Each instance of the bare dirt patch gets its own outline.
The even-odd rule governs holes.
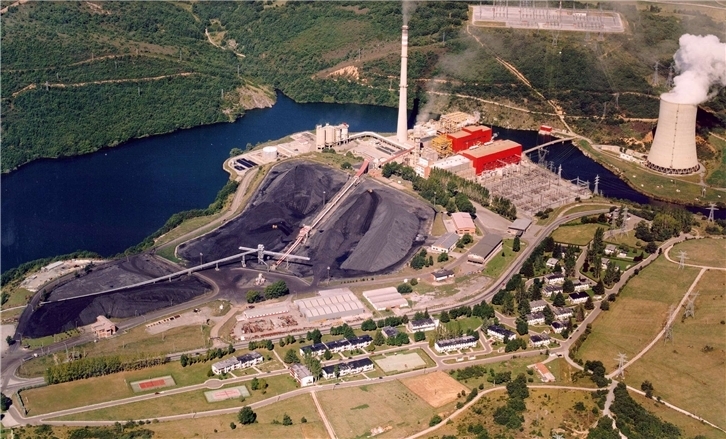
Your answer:
[[[468,391],[466,387],[442,371],[437,372],[406,379],[401,381],[404,385],[434,408],[438,408],[456,400],[461,391]]]

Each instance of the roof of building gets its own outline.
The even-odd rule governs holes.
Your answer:
[[[344,338],[342,339],[336,340],[325,343],[325,344],[328,348],[328,349],[332,350],[336,349],[340,347],[350,346],[352,342]]]
[[[546,307],[549,304],[544,300],[536,300],[534,301],[530,301],[529,304],[531,309],[534,308],[544,306]]]
[[[556,315],[560,315],[573,314],[573,313],[572,309],[565,307],[555,307],[553,310],[553,314]]]
[[[395,336],[399,333],[398,329],[395,328],[390,326],[385,326],[387,327],[383,327],[381,330],[386,336],[391,337]]]
[[[534,334],[530,336],[530,341],[534,343],[545,341],[549,341],[550,337],[546,334]]]
[[[431,318],[423,318],[425,319],[412,320],[410,321],[411,325],[412,328],[426,326],[434,325],[435,323],[433,319]]]
[[[440,169],[446,169],[463,165],[468,165],[473,167],[473,163],[469,158],[459,155],[453,155],[446,158],[439,160],[432,164],[432,167]]]
[[[487,131],[491,131],[491,128],[486,126],[478,125],[470,125],[472,126],[467,126],[462,128],[462,130],[472,133],[474,133],[482,131],[486,132]]]
[[[499,326],[493,325],[491,325],[487,327],[488,331],[492,330],[491,331],[506,337],[510,337],[514,335],[515,334],[511,331],[505,328]]]
[[[227,359],[217,362],[213,364],[213,367],[218,370],[233,366],[240,362],[239,358],[233,357],[232,357]]]
[[[605,250],[615,251],[616,249],[616,245],[614,244],[607,244],[605,248]]]
[[[472,219],[470,214],[465,212],[457,212],[450,214],[456,228],[461,229],[467,228],[474,229],[475,225]]]
[[[447,269],[438,269],[433,272],[432,275],[436,278],[448,277],[454,275],[454,271]]]
[[[489,155],[504,151],[517,147],[522,148],[519,143],[509,140],[496,140],[489,144],[482,145],[469,149],[460,152],[460,154],[474,159],[488,156]]]
[[[310,345],[304,346],[303,345],[300,349],[304,352],[323,352],[329,348],[325,345],[327,344],[319,343],[318,343]]]
[[[494,234],[486,234],[475,246],[476,252],[484,258],[488,257],[491,252],[495,250],[502,242],[502,237],[498,235]]]
[[[526,218],[517,218],[509,227],[509,229],[518,230],[524,231],[525,230],[531,225],[532,221]]]
[[[547,367],[547,366],[542,363],[536,363],[535,366],[534,366],[541,375],[546,375],[551,373]]]
[[[408,301],[399,293],[395,287],[385,287],[380,289],[365,291],[363,292],[363,296],[370,302],[373,307],[379,310],[396,306],[403,307],[408,307]]]
[[[526,315],[526,319],[529,321],[530,320],[542,319],[544,318],[544,314],[541,312],[534,312],[536,313],[531,313]]]
[[[96,322],[91,326],[93,330],[96,330],[96,327],[100,329],[114,327],[115,329],[115,324],[103,315],[98,315],[100,316],[97,316]]]
[[[455,346],[455,345],[469,343],[476,342],[476,338],[473,336],[462,336],[464,337],[459,337],[448,339],[439,340],[435,343],[440,347]]]
[[[589,295],[585,292],[575,292],[569,294],[569,298],[572,300],[576,300],[589,297]]]
[[[555,321],[553,322],[552,322],[551,326],[556,329],[563,328],[565,327],[565,325],[559,322]]]
[[[372,342],[372,338],[371,336],[367,334],[366,334],[361,335],[361,336],[348,339],[350,343],[350,344],[355,345],[365,343],[370,343]]]
[[[304,365],[300,364],[292,364],[289,368],[297,377],[302,378],[306,377],[310,377],[313,375],[312,374],[308,368]]]
[[[448,249],[454,246],[458,242],[459,238],[455,233],[451,232],[444,235],[437,239],[432,246],[433,247],[445,248]]]
[[[548,258],[547,262],[545,263],[548,265],[553,265],[557,264],[559,260],[556,258]]]
[[[560,273],[552,273],[544,276],[545,279],[564,279],[564,274]]]
[[[471,133],[461,130],[455,132],[447,134],[448,137],[457,139],[462,138],[466,138],[472,135],[471,134]]]
[[[262,355],[257,352],[253,351],[238,357],[236,359],[243,363],[250,361],[252,361],[262,357]]]

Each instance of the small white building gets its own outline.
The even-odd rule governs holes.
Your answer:
[[[573,283],[575,291],[576,292],[581,292],[589,290],[592,287],[586,282],[574,281]]]
[[[616,245],[612,244],[607,244],[605,248],[604,253],[607,255],[611,255],[615,253],[617,249]]]
[[[487,327],[487,334],[492,337],[500,341],[509,340],[515,339],[517,337],[515,333],[502,327],[492,325]]]
[[[551,274],[545,275],[543,278],[545,284],[548,285],[553,285],[560,284],[564,283],[565,279],[565,276],[561,273],[553,273]]]
[[[551,325],[552,331],[558,334],[562,333],[565,329],[566,327],[567,326],[562,323],[557,321],[554,321]]]
[[[572,309],[564,307],[555,307],[553,310],[554,318],[557,320],[562,321],[566,321],[573,317],[573,313]]]
[[[439,320],[431,318],[427,318],[423,319],[415,320],[410,320],[407,325],[407,329],[412,333],[421,331],[422,332],[435,330],[439,325]]]
[[[431,273],[434,282],[440,282],[453,278],[455,274],[454,271],[447,269],[440,269],[435,271]]]
[[[546,267],[553,269],[557,264],[558,263],[558,259],[556,258],[549,258],[546,263]]]
[[[546,301],[544,300],[537,300],[535,301],[531,301],[529,302],[530,308],[530,312],[534,313],[537,312],[542,312],[548,305]]]
[[[116,325],[107,318],[105,316],[99,315],[96,320],[96,322],[91,325],[91,329],[94,333],[97,338],[106,338],[110,337],[116,333],[117,329]]]
[[[530,345],[535,348],[544,346],[548,346],[550,344],[551,340],[549,336],[545,334],[535,334],[530,336]]]
[[[562,285],[545,285],[542,291],[543,296],[548,298],[559,293],[563,293],[563,289]]]
[[[545,323],[545,318],[543,313],[541,312],[534,312],[536,313],[531,313],[526,315],[526,320],[528,325],[541,325]]]
[[[543,382],[553,382],[555,381],[555,377],[543,363],[535,363],[534,368],[538,373],[540,377]]]
[[[363,358],[344,363],[340,363],[333,365],[326,366],[322,368],[322,374],[323,378],[328,379],[336,378],[336,374],[335,371],[337,366],[338,374],[337,372],[338,377],[363,373],[374,369],[374,363],[368,358]]]
[[[475,347],[478,341],[474,336],[462,336],[464,337],[450,338],[452,339],[439,340],[435,342],[434,347],[438,353],[443,353],[449,352],[455,350],[467,349]]]
[[[315,379],[309,369],[305,366],[301,364],[292,364],[289,368],[292,377],[299,383],[301,387],[305,387],[314,384]]]
[[[458,235],[454,232],[445,234],[436,240],[431,246],[431,251],[438,253],[447,253],[453,251],[459,239]]]
[[[590,296],[587,293],[583,292],[577,292],[569,294],[569,299],[572,305],[573,304],[581,304],[585,303]]]
[[[227,373],[233,370],[240,369],[241,365],[240,361],[235,357],[233,357],[214,363],[211,367],[213,373],[218,375],[223,373]]]

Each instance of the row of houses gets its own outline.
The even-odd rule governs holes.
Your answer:
[[[332,353],[337,353],[359,349],[363,349],[371,344],[373,340],[369,335],[365,334],[358,337],[347,339],[346,338],[322,343],[317,343],[312,345],[302,346],[299,350],[300,355],[305,355],[308,353],[317,356],[323,355],[325,351],[328,350]]]
[[[328,379],[336,378],[336,366],[337,368],[337,377],[341,377],[349,375],[353,375],[374,370],[374,363],[368,358],[363,358],[343,363],[339,363],[335,365],[326,366],[322,368],[322,374],[323,378]]]
[[[247,368],[262,363],[264,360],[263,356],[257,352],[253,351],[244,355],[227,359],[214,363],[211,368],[213,373],[217,375],[230,372],[234,370]]]
[[[478,342],[477,338],[473,336],[463,336],[454,338],[439,340],[434,343],[434,347],[437,352],[442,353],[447,353],[454,350],[458,350],[467,349],[475,347]]]

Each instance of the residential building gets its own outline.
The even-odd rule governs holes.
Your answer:
[[[368,358],[354,360],[349,362],[326,366],[322,368],[322,376],[326,379],[331,379],[336,377],[335,370],[337,365],[338,373],[338,377],[341,377],[349,375],[353,375],[373,370],[374,368],[374,363]]]
[[[566,327],[567,326],[562,323],[557,321],[554,321],[551,325],[553,331],[558,334],[562,333],[565,329]]]
[[[553,273],[551,274],[545,275],[543,278],[545,284],[548,285],[562,284],[565,280],[565,276],[561,273]]]
[[[572,309],[564,307],[556,307],[553,309],[553,313],[556,320],[563,321],[564,321],[568,320],[574,316]]]
[[[476,228],[470,214],[466,212],[456,212],[451,214],[451,217],[454,223],[455,230],[457,235],[462,236],[466,234],[474,235],[476,231]]]
[[[444,235],[437,239],[431,246],[431,251],[438,253],[447,253],[453,251],[459,239],[458,235],[452,232]]]
[[[542,290],[542,292],[543,296],[549,298],[554,295],[558,293],[563,293],[563,288],[561,284],[559,285],[545,285]]]
[[[537,312],[542,312],[548,305],[546,301],[544,300],[537,300],[535,301],[531,301],[529,302],[530,308],[530,312],[534,313]]]
[[[453,278],[455,273],[451,270],[447,269],[441,269],[434,271],[432,274],[433,281],[438,282]]]
[[[97,318],[95,323],[91,325],[91,328],[97,338],[106,338],[110,337],[116,333],[117,329],[116,325],[104,316],[99,315]]]
[[[577,292],[569,294],[569,299],[572,305],[573,304],[580,304],[585,303],[590,296],[585,292]]]
[[[310,370],[305,366],[301,364],[292,364],[289,368],[292,377],[299,383],[301,387],[305,387],[314,384],[315,379]]]
[[[575,291],[576,292],[581,292],[589,290],[591,287],[587,282],[575,281],[573,283]]]
[[[513,339],[517,337],[515,333],[500,326],[491,325],[487,327],[487,333],[488,335],[501,341]]]
[[[467,349],[475,347],[478,341],[474,336],[462,336],[464,337],[450,338],[452,339],[439,340],[435,342],[434,347],[438,353],[443,353],[449,352],[455,350]]]
[[[423,319],[415,320],[410,320],[407,326],[408,329],[411,333],[421,331],[430,331],[434,330],[438,327],[439,323],[439,319],[428,318]]]
[[[387,338],[389,338],[397,336],[399,332],[396,328],[390,326],[386,326],[381,329],[383,335]]]
[[[337,353],[345,351],[351,350],[351,344],[348,339],[342,339],[336,340],[325,343],[325,344],[332,353]]]
[[[241,368],[241,363],[236,357],[232,357],[227,359],[214,363],[211,367],[213,373],[218,375],[223,373],[227,373],[233,370]]]
[[[537,363],[534,365],[534,369],[536,370],[540,377],[543,382],[553,382],[555,381],[555,377],[543,363]]]
[[[531,313],[526,315],[526,320],[528,325],[541,325],[545,323],[545,318],[543,313],[541,312],[534,312],[536,313]]]
[[[253,351],[238,357],[237,358],[240,363],[242,369],[254,366],[263,362],[264,358],[260,353]]]
[[[370,345],[373,341],[371,336],[367,334],[361,335],[363,336],[347,339],[350,344],[350,350],[362,349]]]
[[[607,255],[611,255],[615,253],[617,249],[616,245],[612,244],[607,244],[605,248],[604,253]]]
[[[549,258],[546,263],[546,267],[553,269],[557,264],[558,263],[558,259],[556,258]]]
[[[549,336],[545,334],[535,334],[530,336],[530,345],[533,347],[539,347],[546,346],[550,344],[551,340]]]
[[[312,355],[317,356],[323,355],[328,348],[325,343],[318,343],[306,346],[302,346],[299,350],[300,355],[303,356],[307,353]]]
[[[610,259],[608,258],[603,258],[605,257],[601,258],[601,269],[605,270],[606,268],[607,270],[607,266],[610,261]]]

